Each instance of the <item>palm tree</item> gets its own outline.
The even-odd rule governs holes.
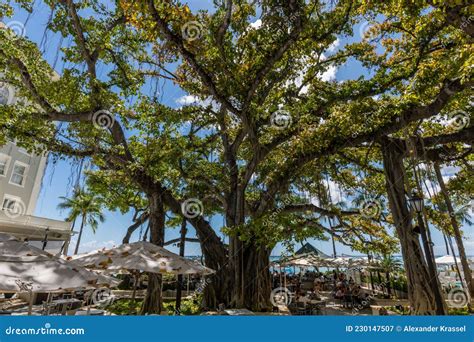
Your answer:
[[[401,269],[401,262],[390,255],[384,255],[383,258],[380,263],[380,267],[385,273],[387,285],[387,292],[388,296],[391,296],[391,282],[390,273]]]
[[[94,233],[96,232],[99,222],[103,223],[106,219],[102,213],[102,207],[97,196],[82,190],[76,190],[73,195],[72,198],[60,197],[63,202],[58,205],[58,209],[63,210],[69,210],[69,214],[65,221],[71,222],[81,217],[81,225],[75,250],[74,254],[78,254],[78,252],[84,228],[88,224]]]

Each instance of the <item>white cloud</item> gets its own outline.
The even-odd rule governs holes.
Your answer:
[[[340,43],[340,41],[338,37],[328,48],[327,51],[329,52],[333,52],[339,47]]]
[[[347,195],[338,185],[338,184],[331,180],[329,180],[328,184],[325,184],[325,187],[329,186],[329,190],[332,204],[334,204],[342,202],[347,202],[348,198],[347,199]],[[314,196],[314,197],[310,194],[308,194],[310,202],[311,203],[316,206],[320,206],[320,202],[318,198]]]
[[[262,25],[262,21],[259,19],[249,25],[252,29],[259,29]]]
[[[336,79],[336,75],[337,71],[338,70],[336,66],[331,65],[325,72],[319,75],[320,79],[327,82],[328,81],[332,81]]]
[[[304,78],[308,71],[308,67],[311,62],[310,57],[303,57],[302,62],[303,60],[304,66],[300,71],[298,75],[295,79],[291,81],[287,81],[286,86],[288,86],[293,83],[298,89],[303,84]],[[321,80],[326,82],[335,80],[338,68],[338,66],[330,65],[326,71],[317,75]],[[299,94],[305,94],[309,91],[309,86],[305,85],[301,89]],[[327,58],[323,53],[319,59],[323,61],[327,59]]]
[[[184,106],[185,105],[189,105],[198,102],[199,100],[196,96],[190,95],[185,95],[181,97],[177,99],[176,98],[176,103]]]

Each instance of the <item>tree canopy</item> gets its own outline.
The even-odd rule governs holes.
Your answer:
[[[108,198],[108,207],[126,212],[132,207],[152,217],[153,208],[186,218],[195,228],[204,254],[219,261],[211,266],[221,269],[240,261],[232,259],[243,250],[241,244],[271,250],[277,243],[332,238],[358,251],[390,255],[400,249],[388,197],[381,149],[388,141],[406,156],[407,186],[423,191],[420,177],[435,180],[429,164],[435,162],[456,167],[458,171],[448,185],[457,207],[465,207],[472,192],[472,98],[473,26],[467,2],[409,1],[223,0],[214,2],[213,10],[192,12],[187,4],[176,1],[79,1],[44,1],[52,10],[46,29],[71,42],[61,48],[62,70],[55,69],[36,44],[7,28],[0,30],[0,67],[3,81],[15,86],[18,102],[0,106],[0,144],[11,138],[30,149],[46,149],[59,157],[89,158],[94,166],[89,175],[90,188]],[[426,212],[431,222],[449,235],[446,214],[435,209],[443,206],[440,195],[432,196]],[[173,85],[189,94],[181,107],[167,105],[158,89]],[[234,240],[226,249],[209,223],[211,215],[225,216],[225,227],[219,227]],[[335,80],[335,70],[348,64],[357,65],[361,72],[355,79]],[[13,1],[25,10],[34,12],[33,0]],[[0,16],[12,14],[11,2],[0,7]],[[339,203],[335,191],[342,192],[347,203]],[[192,214],[182,209],[192,199]],[[152,203],[158,193],[160,204]]]

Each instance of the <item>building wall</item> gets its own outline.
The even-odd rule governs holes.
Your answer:
[[[14,142],[9,142],[4,146],[0,146],[0,164],[6,160],[8,161],[6,170],[2,174],[2,170],[0,167],[0,210],[3,208],[6,198],[20,201],[19,207],[22,215],[32,215],[35,210],[36,204],[41,188],[42,179],[45,171],[47,159],[45,155],[41,156],[30,154],[25,150],[16,146]],[[0,83],[0,105],[8,105],[17,103],[18,98],[15,95],[15,89],[11,85],[4,83]],[[12,183],[12,176],[15,164],[26,166],[26,172],[22,186]]]
[[[13,142],[9,142],[5,145],[0,147],[0,231],[26,241],[39,248],[43,248],[43,242],[47,240],[47,244],[45,249],[53,253],[59,253],[64,247],[66,251],[72,234],[71,223],[43,218],[33,216],[41,188],[43,178],[47,164],[47,154],[41,155],[31,154],[19,147]],[[15,94],[15,90],[12,86],[0,82],[0,105],[11,105],[19,102]],[[26,168],[21,185],[16,185],[12,178],[16,164]],[[3,211],[5,203],[11,207]]]
[[[1,205],[3,205],[5,198],[21,199],[21,205],[24,206],[24,214],[31,215],[34,213],[41,186],[43,176],[45,171],[47,158],[43,155],[39,156],[38,155],[30,154],[25,150],[17,146],[11,142],[0,148],[0,160],[8,159],[4,175],[0,175],[0,195]],[[24,174],[23,185],[14,184],[12,180],[12,176],[15,165],[22,165],[26,167],[26,173]]]

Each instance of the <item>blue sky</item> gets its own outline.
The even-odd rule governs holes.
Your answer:
[[[60,196],[71,196],[71,186],[74,182],[74,167],[68,161],[60,161],[55,164],[49,162],[36,210],[36,215],[56,219],[64,219],[67,213],[62,213],[57,210]],[[38,44],[44,52],[44,56],[52,65],[57,60],[56,69],[60,74],[64,64],[61,58],[57,58],[60,39],[49,32],[45,36],[45,27],[51,10],[41,2],[37,2],[34,15],[28,16],[24,13],[18,12],[14,18],[5,20],[16,20],[26,24],[26,36]],[[89,229],[85,230],[80,252],[92,250],[101,247],[108,247],[120,243],[127,228],[131,223],[131,214],[123,215],[118,212],[106,212],[106,221],[94,235]],[[342,80],[355,79],[362,75],[368,76],[367,72],[356,62],[348,62],[342,66],[331,69],[321,77],[329,79]],[[163,103],[170,106],[179,106],[180,100],[187,94],[177,87],[167,84],[162,94]],[[354,37],[340,37],[332,48],[336,49],[351,41],[360,39],[360,33],[366,28],[367,24],[360,24],[354,31]],[[438,231],[432,228],[432,233],[436,254],[446,254],[442,237]],[[189,0],[188,3],[192,11],[210,9],[213,1],[207,0]],[[465,227],[467,237],[466,246],[469,254],[474,254],[474,236],[471,228]],[[330,242],[308,240],[327,254],[332,254],[332,246]],[[186,255],[195,255],[200,254],[199,244],[193,243],[186,246]],[[211,219],[212,226],[217,229],[224,225],[222,217],[215,217]],[[179,234],[178,229],[167,229],[166,234],[166,240],[176,238]],[[352,251],[347,247],[337,243],[337,253],[358,254]],[[447,169],[443,172],[447,178],[453,175],[455,170]],[[274,250],[273,255],[279,255],[283,249],[278,245]],[[194,230],[189,226],[188,236],[194,236]],[[132,241],[138,239],[138,232],[132,236]],[[67,38],[62,43],[64,47],[68,45]],[[176,247],[170,246],[171,250],[177,252]]]

